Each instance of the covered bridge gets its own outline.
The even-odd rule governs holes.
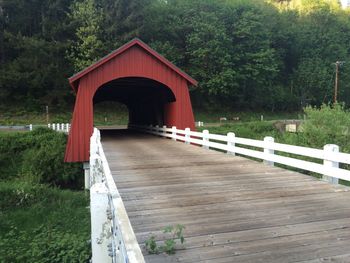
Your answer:
[[[129,113],[129,124],[146,124],[175,126],[181,129],[188,127],[194,129],[194,118],[188,89],[189,85],[198,85],[196,81],[159,54],[139,39],[134,39],[95,63],[68,79],[77,96],[65,156],[65,162],[85,162],[89,160],[89,140],[93,130],[93,107],[94,103],[107,100],[117,101],[127,106]]]

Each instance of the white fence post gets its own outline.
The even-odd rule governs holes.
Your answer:
[[[227,133],[227,145],[228,147],[227,154],[235,155],[235,133],[231,132]]]
[[[50,123],[47,125],[50,130],[51,128],[51,124]]]
[[[186,128],[185,131],[185,144],[190,144],[190,128]]]
[[[69,133],[69,125],[71,124],[67,123],[66,124],[66,132]]]
[[[173,136],[172,140],[176,141],[177,139],[176,140],[177,131],[176,126],[172,126],[172,136]]]
[[[166,133],[167,126],[165,125],[163,125],[163,137],[166,138],[167,132]]]
[[[83,165],[84,173],[84,177],[85,185],[84,183],[85,189],[90,189],[90,166],[89,162],[84,162]]]
[[[33,129],[33,125],[31,123],[29,126],[29,130],[32,131]]]
[[[109,256],[108,247],[110,242],[111,230],[110,220],[108,219],[107,210],[109,206],[108,203],[108,189],[104,183],[97,183],[92,185],[90,191],[90,200],[91,222],[91,236],[92,254],[91,263],[112,262],[112,258]]]
[[[203,143],[202,147],[205,149],[209,149],[209,131],[207,130],[203,130]]]
[[[56,130],[56,126],[54,122],[52,125],[52,129],[55,130]]]
[[[330,156],[334,153],[338,153],[339,151],[339,146],[337,145],[332,144],[328,144],[324,146],[324,159],[323,163],[326,169],[329,167],[339,168],[339,162],[336,162],[328,160]],[[337,178],[325,175],[324,176],[323,174],[322,179],[333,184],[337,184],[339,183],[339,179]]]
[[[269,160],[268,154],[269,155],[274,155],[274,151],[275,150],[271,149],[271,144],[275,143],[274,142],[274,138],[272,137],[265,137],[264,140],[265,144],[264,149],[265,156],[264,159],[264,163],[268,165],[273,166],[274,164],[274,162]]]

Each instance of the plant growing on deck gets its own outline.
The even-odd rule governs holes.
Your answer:
[[[185,228],[183,225],[179,224],[175,225],[177,226],[168,226],[162,229],[164,234],[168,234],[169,236],[161,245],[157,244],[156,239],[157,238],[153,235],[148,239],[145,241],[145,245],[146,251],[150,254],[157,254],[165,252],[166,253],[170,255],[175,253],[176,249],[175,247],[178,240],[182,245],[185,241],[185,239],[183,235],[183,232]]]

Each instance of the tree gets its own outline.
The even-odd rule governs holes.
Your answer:
[[[77,42],[72,45],[71,51],[68,56],[73,63],[76,71],[79,71],[95,62],[101,55],[103,48],[103,42],[98,38],[101,30],[102,14],[102,9],[97,6],[96,5],[94,0],[84,0],[81,2],[74,2],[71,7],[71,12],[70,17],[77,25],[76,33]]]

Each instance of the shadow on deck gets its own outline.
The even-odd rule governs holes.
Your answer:
[[[227,155],[216,151],[209,151],[202,148],[149,135],[126,130],[102,131],[103,147],[117,186],[122,197],[132,225],[142,249],[145,240],[153,234],[162,240],[161,228],[170,225],[181,224],[185,226],[185,249],[178,250],[175,255],[149,255],[144,252],[146,262],[164,263],[169,262],[214,262],[218,263],[231,262],[264,262],[268,263],[295,262],[350,262],[350,193],[346,187],[332,185],[309,176],[256,162],[240,157]]]

